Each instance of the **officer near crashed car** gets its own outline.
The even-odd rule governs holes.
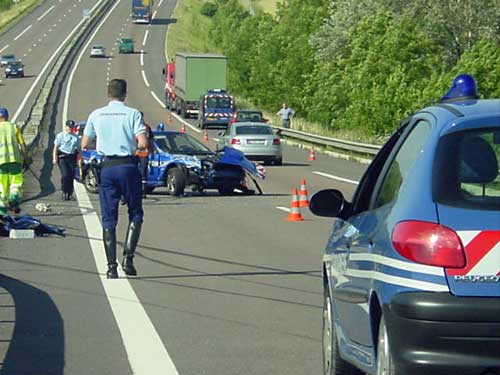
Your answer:
[[[137,149],[148,149],[148,143],[145,129],[140,111],[127,106],[124,102],[127,92],[127,84],[125,80],[119,79],[114,79],[109,82],[108,89],[109,104],[93,111],[87,121],[82,140],[82,149],[86,149],[91,143],[90,139],[96,139],[96,151],[104,156],[101,167],[99,196],[102,216],[103,239],[108,265],[107,278],[114,279],[118,277],[116,255],[116,229],[118,218],[118,208],[121,195],[125,198],[128,208],[129,224],[126,236],[122,266],[127,275],[136,276],[137,272],[133,263],[133,259],[140,235],[143,219],[141,177],[138,167],[138,161],[135,155]]]

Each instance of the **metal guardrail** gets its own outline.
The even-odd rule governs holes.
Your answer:
[[[317,135],[300,131],[278,127],[273,127],[281,132],[281,135],[286,137],[303,141],[322,146],[327,146],[344,151],[352,152],[366,155],[375,156],[382,146],[345,140]]]

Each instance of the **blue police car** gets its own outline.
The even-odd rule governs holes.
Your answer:
[[[163,130],[153,131],[154,143],[154,152],[149,155],[149,162],[147,180],[147,192],[151,193],[155,188],[166,187],[169,194],[176,196],[183,195],[186,187],[190,186],[193,191],[202,192],[207,189],[217,189],[221,195],[228,195],[237,192],[241,194],[255,194],[254,190],[248,188],[246,183],[247,177],[253,181],[257,189],[262,193],[256,179],[262,177],[262,173],[256,165],[245,158],[243,153],[229,148],[225,149],[221,152],[215,153],[194,138],[181,132]],[[94,149],[80,151],[78,162],[78,166],[75,171],[75,179],[83,183],[87,190],[92,193],[97,193],[99,184],[99,170],[102,157]],[[80,122],[74,132],[82,133],[85,124]]]
[[[460,75],[440,102],[419,111],[403,121],[372,162],[360,182],[351,203],[347,201],[338,190],[322,190],[311,199],[310,207],[314,214],[335,218],[323,260],[324,305],[323,312],[323,366],[325,375],[367,374],[386,375],[500,375],[500,99],[478,100],[474,78],[468,75]]]

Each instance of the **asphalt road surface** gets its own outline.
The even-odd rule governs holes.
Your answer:
[[[42,135],[42,147],[35,156],[35,163],[27,174],[24,210],[46,222],[67,229],[67,238],[51,237],[29,240],[0,239],[0,361],[3,375],[34,374],[110,374],[253,375],[262,374],[305,375],[321,373],[322,253],[330,232],[330,220],[315,217],[303,210],[305,221],[300,223],[285,222],[291,189],[307,178],[309,194],[324,188],[339,188],[350,199],[365,166],[345,160],[319,155],[317,161],[307,162],[308,150],[285,146],[283,167],[267,167],[267,178],[262,184],[265,195],[220,197],[215,191],[202,195],[194,193],[181,198],[170,197],[160,188],[145,200],[145,221],[136,261],[139,277],[105,280],[105,261],[99,223],[98,196],[90,195],[78,183],[76,203],[60,201],[58,170],[51,165],[50,146],[65,117],[84,121],[92,109],[106,104],[106,83],[113,78],[126,78],[129,85],[128,104],[143,110],[149,124],[167,123],[170,117],[162,104],[164,84],[161,73],[165,60],[165,35],[175,4],[174,0],[155,1],[155,17],[151,25],[135,25],[129,20],[130,0],[117,0],[84,49],[67,78],[55,123]],[[0,45],[9,44],[9,50],[22,56],[26,44],[10,41],[38,18],[54,4],[53,16],[73,7],[91,7],[95,2],[49,1],[0,38]],[[118,55],[115,41],[122,35],[135,39],[136,54]],[[49,59],[52,52],[39,49],[24,58],[28,67]],[[108,50],[108,58],[89,59],[91,44],[104,44]],[[30,85],[26,79],[26,86],[9,86],[16,95],[9,99],[15,109]],[[122,208],[118,232],[123,241],[127,224],[126,209]],[[40,202],[50,203],[52,212],[36,213],[33,206]],[[179,129],[181,124],[175,116],[170,128]],[[200,133],[188,126],[189,134],[202,139]],[[211,147],[218,131],[210,129]]]

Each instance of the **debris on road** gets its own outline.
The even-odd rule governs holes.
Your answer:
[[[37,236],[44,237],[50,234],[55,234],[60,236],[65,237],[65,229],[58,228],[47,224],[44,224],[39,220],[28,215],[25,215],[17,217],[13,217],[9,215],[4,215],[0,217],[0,236],[9,236],[11,231],[15,231],[13,235],[16,236],[19,234],[20,236],[24,236],[27,234],[19,230],[33,230],[36,237]]]

